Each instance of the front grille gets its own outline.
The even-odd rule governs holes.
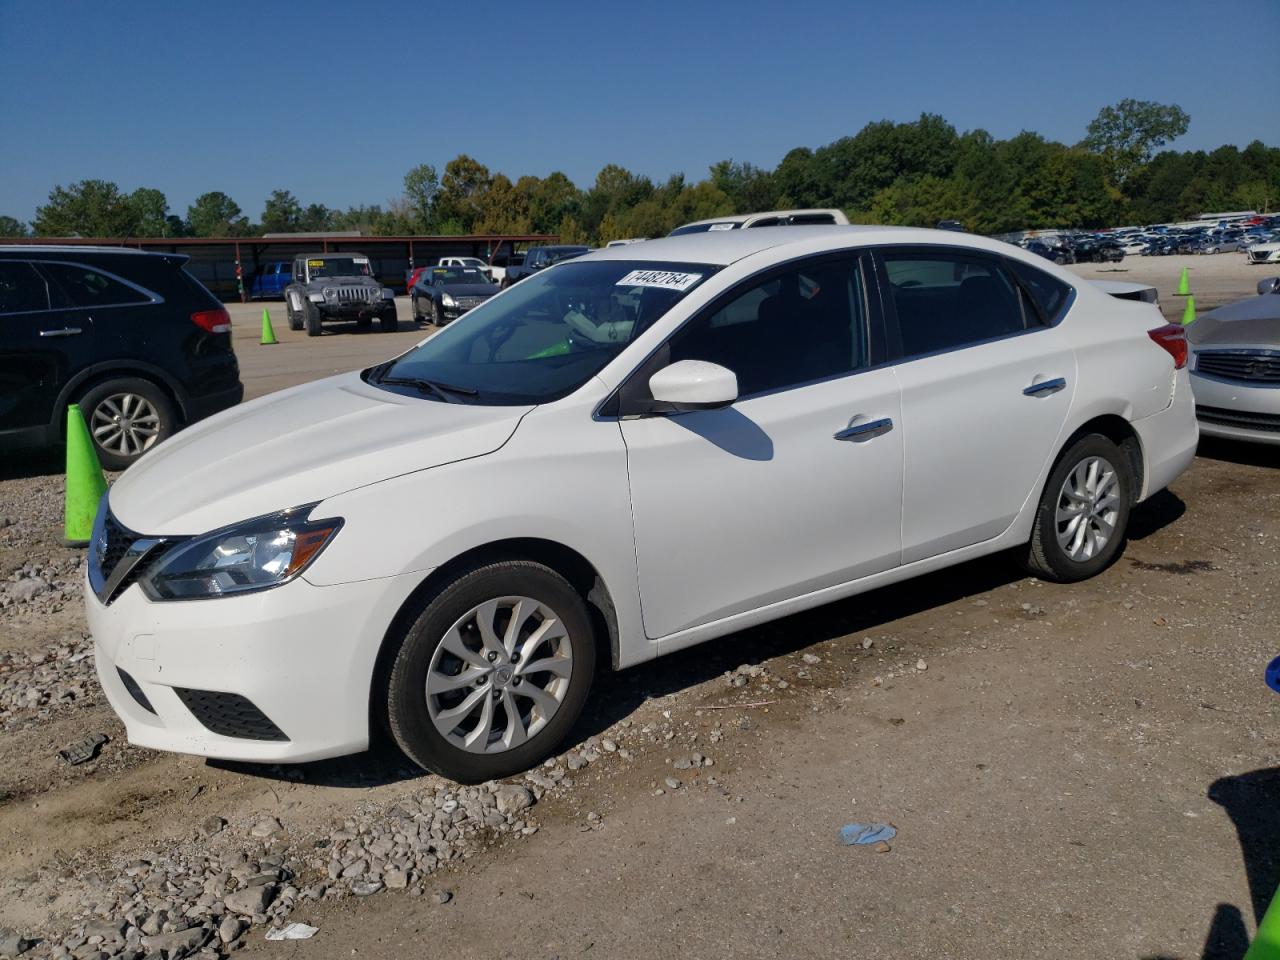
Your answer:
[[[1255,262],[1267,262],[1273,251],[1251,250],[1249,253],[1250,259]]]
[[[126,552],[140,537],[119,524],[108,511],[104,519],[103,538],[96,547],[99,568],[104,579],[108,579]]]
[[[336,288],[336,297],[339,302],[344,303],[352,303],[356,302],[363,303],[373,299],[371,288],[364,286],[345,286]]]
[[[1233,351],[1202,351],[1197,354],[1196,372],[1243,383],[1266,384],[1280,383],[1280,351],[1248,350]]]
[[[223,736],[262,741],[285,741],[289,739],[271,720],[248,699],[239,694],[174,687],[175,692],[187,708],[199,722],[213,733]]]
[[[456,305],[462,310],[468,310],[478,306],[486,301],[489,297],[473,296],[471,297],[461,297],[455,298]]]
[[[156,711],[135,679],[128,673],[117,666],[117,671],[122,682],[128,692],[140,706],[151,714],[155,715]]]
[[[1196,410],[1197,419],[1205,423],[1227,426],[1272,433],[1280,433],[1280,415],[1245,412],[1220,408],[1201,406],[1197,405]]]

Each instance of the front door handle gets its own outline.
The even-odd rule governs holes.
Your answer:
[[[893,421],[889,418],[874,419],[855,423],[851,421],[849,426],[833,435],[834,439],[841,441],[864,442],[889,432],[893,427]]]
[[[39,336],[43,338],[47,338],[66,337],[79,335],[83,332],[81,327],[65,327],[64,328],[49,330],[43,330],[39,331]]]
[[[1058,377],[1034,383],[1024,388],[1023,393],[1028,396],[1046,396],[1065,389],[1066,385],[1065,378]]]

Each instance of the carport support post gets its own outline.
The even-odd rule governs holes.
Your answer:
[[[240,300],[242,304],[247,302],[243,279],[240,246],[237,240],[234,245],[235,251],[235,272]]]

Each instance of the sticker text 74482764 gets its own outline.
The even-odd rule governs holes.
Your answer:
[[[654,287],[676,290],[682,292],[688,289],[702,278],[702,274],[655,270],[634,270],[616,282],[616,286],[631,286]]]

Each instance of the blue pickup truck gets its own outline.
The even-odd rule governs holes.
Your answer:
[[[250,290],[250,299],[282,299],[284,295],[284,290],[292,281],[292,264],[288,261],[266,263],[253,279]]]

